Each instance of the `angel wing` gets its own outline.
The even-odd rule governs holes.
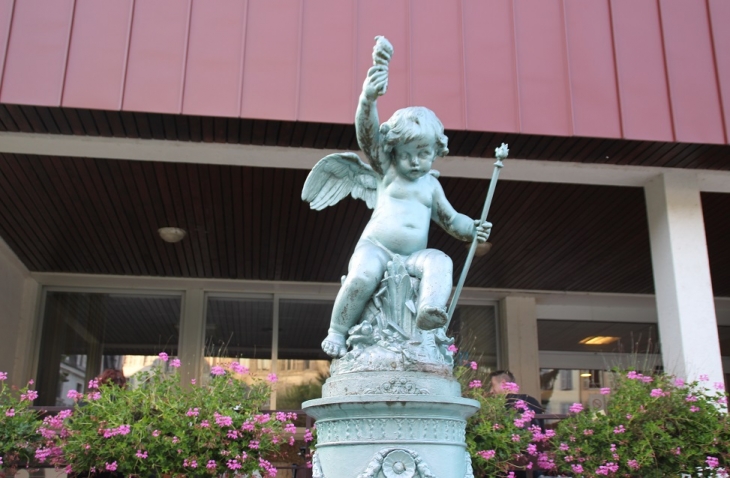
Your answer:
[[[320,210],[335,204],[349,194],[356,199],[363,199],[369,208],[373,209],[376,202],[377,185],[380,177],[370,166],[366,164],[354,153],[339,153],[326,156],[317,163],[307,177],[302,192],[302,199],[310,203],[311,209]]]

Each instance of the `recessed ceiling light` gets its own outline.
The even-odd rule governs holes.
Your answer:
[[[187,232],[183,229],[175,227],[163,227],[158,229],[158,233],[163,240],[169,243],[176,243],[180,241],[186,237]]]
[[[606,336],[590,336],[583,339],[579,342],[580,344],[591,345],[604,345],[612,343],[618,341],[620,337]]]

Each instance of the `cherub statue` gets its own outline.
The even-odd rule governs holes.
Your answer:
[[[349,194],[354,198],[364,200],[374,211],[359,240],[349,262],[348,271],[334,304],[328,335],[322,343],[323,350],[332,357],[341,357],[347,352],[346,335],[349,329],[357,323],[366,305],[382,279],[388,263],[397,255],[403,256],[407,273],[421,280],[417,307],[416,324],[419,329],[430,330],[445,326],[448,319],[446,305],[452,290],[452,260],[441,251],[427,248],[429,227],[432,220],[455,238],[470,242],[476,236],[479,243],[486,242],[491,230],[491,223],[472,219],[456,211],[448,201],[438,180],[438,172],[431,169],[434,159],[448,155],[447,140],[442,123],[431,110],[424,107],[410,107],[397,110],[388,121],[380,126],[375,101],[387,91],[388,65],[393,52],[391,44],[384,37],[377,37],[373,53],[374,66],[369,69],[359,101],[355,124],[358,143],[371,165],[364,164],[355,153],[332,154],[319,161],[311,171],[302,191],[302,199],[309,202],[312,209],[319,210],[335,204]]]

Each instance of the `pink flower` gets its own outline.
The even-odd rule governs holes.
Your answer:
[[[674,380],[674,385],[677,387],[682,387],[685,385],[685,381],[682,379],[678,378]]]
[[[307,429],[305,429],[305,432],[303,437],[304,441],[308,443],[314,440],[311,430]]]
[[[489,460],[491,459],[495,456],[496,452],[495,450],[483,450],[476,453],[485,460]]]
[[[594,431],[591,429],[588,429],[584,430],[583,434],[587,436],[589,435],[593,435]]]
[[[115,461],[111,463],[105,463],[105,469],[108,471],[116,471],[117,469],[117,462]]]
[[[201,428],[208,428],[210,425],[208,421],[206,420],[202,420],[200,424]]]
[[[97,391],[95,392],[94,392],[87,394],[87,400],[91,401],[95,401],[100,399],[101,397],[101,393]]]
[[[675,455],[680,455],[681,453],[681,447],[677,447],[674,452]]]
[[[700,408],[693,405],[693,406],[690,407],[690,412],[694,412],[693,413],[700,411]]]
[[[6,372],[0,372],[0,381],[8,380],[7,379],[8,376]]]
[[[217,466],[216,462],[213,460],[209,460],[207,464],[206,463],[206,468],[209,469],[215,469]]]
[[[533,444],[529,444],[526,450],[528,454],[534,456],[537,452],[537,445]]]
[[[688,395],[685,399],[686,402],[695,402],[699,399],[698,398],[692,395]]]
[[[278,380],[278,378],[276,374],[274,373],[270,373],[269,375],[268,373],[267,380],[271,383],[276,383]]]
[[[238,362],[233,361],[230,365],[231,370],[235,373],[244,374],[248,373],[249,371],[248,367],[242,365]]]
[[[610,388],[606,387],[600,389],[600,393],[603,395],[607,395],[610,394],[611,390]]]
[[[189,409],[186,413],[186,415],[191,417],[200,415],[199,414],[199,408],[196,407],[196,408]]]
[[[231,426],[232,424],[232,418],[229,416],[225,416],[221,415],[216,412],[215,414],[214,412],[215,420],[216,424],[221,427]]]
[[[154,430],[152,433],[153,437],[159,437],[160,433],[160,431],[158,430]]]
[[[563,451],[567,451],[569,450],[569,446],[565,443],[561,443],[559,447],[560,450]]]
[[[45,461],[51,453],[52,449],[50,448],[45,448],[41,447],[35,450],[35,458],[40,462],[45,462]]]
[[[196,379],[194,378],[191,379],[191,384],[194,385],[196,384]]]
[[[709,376],[707,374],[703,374],[699,376],[699,380],[702,381],[709,381]]]
[[[482,386],[482,382],[479,380],[474,380],[469,383],[469,387],[470,389],[479,388]]]
[[[658,389],[652,389],[651,393],[650,391],[650,396],[655,398],[663,396],[663,392],[661,388],[656,388]]]
[[[580,474],[584,472],[582,465],[578,464],[572,464],[571,467],[574,473]]]
[[[15,411],[12,407],[11,409],[8,409],[5,413],[6,416],[11,417],[15,416]]]
[[[470,366],[472,370],[476,370],[478,369],[478,365],[477,362],[473,361],[470,364]]]
[[[227,467],[232,470],[236,470],[241,468],[242,466],[237,460],[233,459],[234,460],[228,460],[227,463]]]
[[[619,425],[619,426],[614,428],[613,433],[616,434],[620,434],[625,432],[626,431],[623,425]]]
[[[583,407],[581,403],[574,403],[570,406],[569,411],[569,412],[574,413],[580,413],[583,409]]]
[[[709,456],[706,458],[706,462],[709,468],[713,469],[718,467],[719,466],[719,462],[718,458]]]
[[[158,354],[159,359],[160,359],[165,362],[167,362],[169,358],[168,354],[164,352],[162,352]]]
[[[218,376],[225,375],[226,372],[224,368],[220,366],[213,366],[211,369],[210,373],[213,375]]]
[[[504,390],[510,393],[514,393],[515,394],[519,392],[519,385],[513,382],[506,382],[502,384],[503,391]]]
[[[714,388],[717,390],[722,391],[725,389],[725,386],[723,382],[715,382],[714,384]]]
[[[249,443],[249,448],[254,449],[258,449],[260,444],[260,442],[256,440],[251,440]]]
[[[88,386],[89,389],[95,389],[99,387],[99,384],[97,380],[96,379],[92,379],[94,380],[89,381]]]
[[[137,450],[135,456],[140,459],[147,459],[148,454],[147,451]]]
[[[170,360],[170,366],[174,368],[179,368],[181,365],[181,361],[177,358]]]
[[[630,379],[639,379],[641,376],[641,374],[639,374],[635,371],[629,371],[627,374],[627,378]]]
[[[511,440],[514,442],[519,442],[521,440],[520,436],[516,434],[512,434],[511,436]]]
[[[627,461],[627,465],[631,468],[634,469],[638,469],[639,467],[638,461],[634,459]]]
[[[74,390],[69,390],[69,392],[67,394],[67,398],[71,399],[76,400],[83,398],[83,394]]]
[[[28,390],[26,394],[21,394],[20,399],[22,401],[26,400],[31,401],[35,400],[38,397],[38,393],[34,390]]]
[[[454,345],[452,344],[447,347],[447,350],[452,353],[456,353],[458,352],[458,348]]]
[[[653,380],[653,378],[649,376],[642,376],[641,379],[642,382],[647,383],[651,383]]]

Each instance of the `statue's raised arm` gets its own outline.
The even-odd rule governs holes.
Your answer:
[[[389,41],[381,36],[377,36],[373,52],[373,65],[369,70],[363,86],[356,113],[355,124],[358,143],[363,152],[370,162],[374,170],[382,175],[387,162],[387,158],[381,158],[379,123],[376,102],[378,97],[384,95],[387,90],[388,80],[388,65],[393,53],[393,48]]]

